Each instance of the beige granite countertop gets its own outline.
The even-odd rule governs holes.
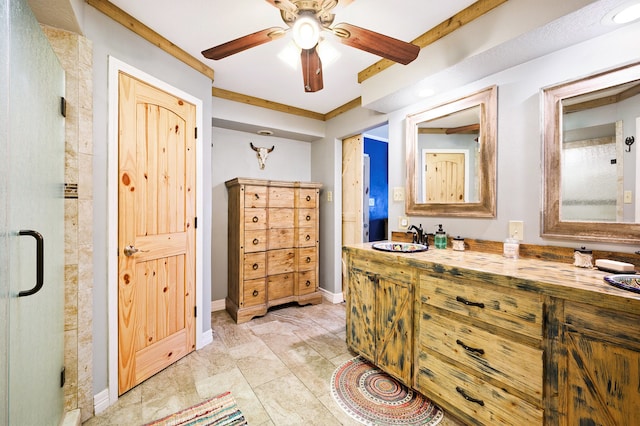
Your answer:
[[[372,242],[345,246],[343,250],[352,251],[354,255],[367,256],[381,256],[387,260],[396,261],[400,265],[412,266],[426,271],[445,272],[457,275],[457,269],[475,271],[474,275],[482,277],[486,274],[500,275],[509,278],[505,280],[515,287],[538,292],[551,296],[578,301],[640,314],[640,294],[617,288],[605,282],[603,278],[611,273],[598,270],[575,267],[571,264],[527,258],[509,259],[496,254],[473,251],[455,251],[450,248],[438,250],[431,246],[428,251],[413,253],[400,253],[380,251],[372,248]],[[488,282],[491,276],[486,276]]]

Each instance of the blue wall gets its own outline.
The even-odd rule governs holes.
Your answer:
[[[369,207],[369,217],[370,241],[387,240],[388,203],[388,143],[364,137],[364,153],[369,155],[370,159],[370,198],[374,199],[374,205]]]

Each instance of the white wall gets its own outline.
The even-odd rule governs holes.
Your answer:
[[[311,181],[311,144],[294,140],[260,135],[214,127],[212,137],[212,219],[213,223],[211,243],[212,247],[211,258],[213,274],[211,284],[213,302],[224,299],[227,294],[227,239],[228,197],[225,181],[238,177],[288,181]],[[260,169],[256,153],[250,147],[249,142],[253,142],[254,146],[267,147],[275,146],[274,151],[269,154],[264,170]]]
[[[405,185],[405,127],[405,116],[493,85],[498,85],[497,217],[492,219],[451,218],[445,217],[410,217],[411,224],[419,224],[431,231],[441,222],[448,233],[470,238],[500,241],[507,237],[508,220],[524,220],[524,242],[530,244],[571,246],[586,245],[592,249],[632,252],[639,248],[622,245],[545,239],[540,236],[540,221],[542,182],[540,89],[639,59],[637,41],[640,37],[640,24],[634,24],[608,34],[503,71],[445,93],[439,94],[418,104],[387,114],[378,114],[360,109],[350,111],[328,122],[325,138],[312,144],[312,179],[322,182],[326,188],[334,191],[334,201],[329,203],[324,196],[321,202],[321,254],[320,259],[321,281],[326,290],[336,293],[341,291],[341,204],[341,139],[385,121],[389,121],[389,190],[393,192],[393,187]],[[404,203],[389,201],[389,230],[396,230],[398,216],[404,215]]]

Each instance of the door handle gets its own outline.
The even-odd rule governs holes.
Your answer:
[[[31,289],[18,292],[18,297],[30,296],[38,292],[43,287],[44,269],[44,240],[42,236],[39,232],[32,230],[19,230],[19,236],[32,236],[36,241],[36,285]]]
[[[146,252],[149,250],[141,250],[132,245],[129,245],[125,247],[123,251],[124,251],[125,256],[129,257],[133,255],[138,252]]]

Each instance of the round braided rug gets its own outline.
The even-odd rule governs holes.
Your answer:
[[[333,397],[340,406],[349,416],[366,425],[426,425],[433,426],[438,424],[444,417],[443,411],[428,399],[402,384],[362,358],[356,357],[344,363],[334,371],[331,382],[331,389]]]

